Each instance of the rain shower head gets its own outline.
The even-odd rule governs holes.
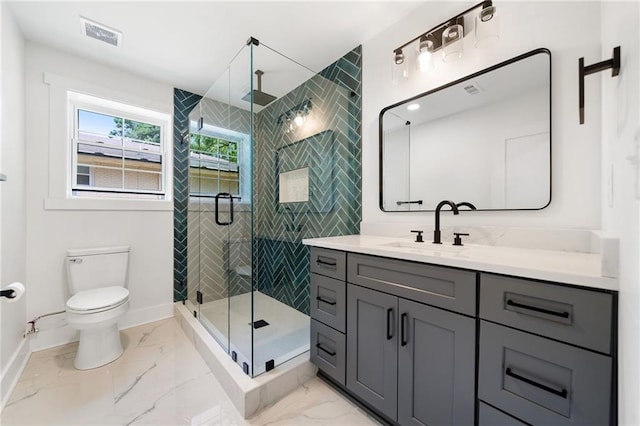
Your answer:
[[[256,70],[255,73],[257,76],[257,89],[253,89],[253,103],[264,107],[276,99],[276,97],[262,91],[261,86],[262,76],[264,72],[260,70]],[[242,99],[248,102],[252,102],[251,101],[252,92],[248,92]]]

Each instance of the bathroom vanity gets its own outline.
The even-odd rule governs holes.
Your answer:
[[[311,247],[311,359],[318,367],[321,375],[389,422],[401,424],[512,425],[616,425],[616,352],[617,294],[616,279],[601,277],[598,254],[467,245],[458,247],[371,236],[346,236],[305,240]]]

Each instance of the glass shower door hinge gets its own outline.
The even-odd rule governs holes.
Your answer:
[[[202,304],[203,302],[203,294],[199,291],[196,292],[197,300],[198,304]]]

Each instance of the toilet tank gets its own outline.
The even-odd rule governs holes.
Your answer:
[[[128,264],[129,252],[129,246],[118,246],[116,247],[109,247],[68,250],[65,261],[67,266],[68,282],[71,294],[81,291],[113,286],[127,287]]]

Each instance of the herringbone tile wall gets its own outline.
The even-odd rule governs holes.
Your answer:
[[[187,250],[188,240],[187,231],[188,225],[187,220],[189,195],[189,144],[188,140],[189,124],[189,113],[197,106],[201,96],[175,88],[174,93],[174,124],[173,128],[174,142],[173,146],[174,174],[174,282],[174,300],[178,301],[183,300],[187,297],[187,263],[188,255]]]
[[[323,237],[358,233],[361,212],[361,47],[357,48],[285,96],[275,101],[257,115],[255,130],[255,174],[254,178],[255,228],[254,258],[257,289],[262,292],[309,315],[309,249],[301,243],[302,238]],[[280,172],[309,166],[309,202],[279,205],[278,176]],[[312,109],[305,126],[286,134],[278,123],[278,116],[308,99],[312,101]]]

